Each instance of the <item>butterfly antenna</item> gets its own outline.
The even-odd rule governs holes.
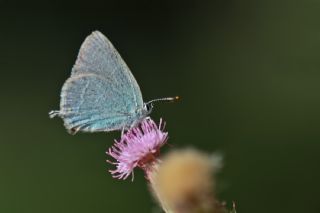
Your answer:
[[[181,98],[178,96],[174,96],[176,97],[170,97],[155,99],[148,102],[146,103],[148,104],[156,102],[173,102],[178,100]]]

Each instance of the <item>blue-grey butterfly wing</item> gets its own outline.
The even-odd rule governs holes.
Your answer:
[[[60,107],[60,115],[63,119],[67,129],[72,132],[83,131],[87,132],[102,131],[109,131],[121,129],[126,126],[129,121],[128,118],[134,113],[129,111],[132,107],[132,103],[128,103],[124,94],[123,91],[118,89],[115,81],[90,73],[86,73],[84,74],[80,74],[67,80],[62,89]]]
[[[122,89],[128,93],[127,97],[129,101],[135,104],[138,109],[143,108],[143,101],[141,92],[139,86],[127,65],[126,64],[112,44],[100,31],[95,31],[86,38],[81,47],[75,64],[72,70],[71,76],[75,76],[84,73],[94,73],[114,80],[118,82],[117,87],[122,87]]]
[[[142,109],[143,103],[141,92],[139,87],[135,79],[127,66],[111,43],[104,35],[97,31],[95,31],[85,39],[81,47],[75,64],[72,70],[71,76],[65,83],[62,89],[60,105],[60,111],[53,112],[52,116],[57,115],[63,118],[66,127],[70,132],[85,131],[91,132],[100,131],[107,131],[118,130],[130,126],[134,121],[138,109]]]

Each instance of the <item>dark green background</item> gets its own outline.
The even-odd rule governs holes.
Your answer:
[[[224,154],[224,167],[219,176],[218,193],[220,198],[229,202],[235,201],[239,213],[304,212],[320,212],[319,198],[320,182],[320,109],[320,2],[315,0],[295,1],[238,1],[234,0],[194,1],[88,1],[16,2],[0,0],[0,68],[1,72],[0,173],[0,213],[40,213],[74,212],[78,213],[123,212],[159,212],[149,193],[142,172],[136,172],[135,182],[113,180],[107,170],[113,167],[106,163],[105,150],[112,145],[113,139],[119,137],[119,133],[80,134],[73,136],[67,134],[60,119],[49,120],[48,111],[59,108],[59,97],[62,84],[69,75],[81,43],[88,34],[97,29],[106,34],[119,51],[131,69],[141,87],[145,100],[164,96],[181,95],[182,101],[176,104],[158,104],[152,116],[157,121],[161,116],[166,120],[170,138],[169,143],[176,148],[192,146],[208,152],[219,151]]]

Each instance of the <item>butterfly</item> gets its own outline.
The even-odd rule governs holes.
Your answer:
[[[107,132],[117,130],[128,130],[147,118],[152,111],[154,102],[159,101],[173,101],[178,99],[179,96],[156,99],[144,103],[140,89],[136,80],[128,67],[110,41],[100,31],[93,31],[85,40],[82,44],[75,63],[71,71],[71,75],[64,84],[61,91],[60,110],[54,110],[48,113],[51,118],[58,116],[63,119],[65,126],[69,133],[74,134],[80,131],[85,132]]]

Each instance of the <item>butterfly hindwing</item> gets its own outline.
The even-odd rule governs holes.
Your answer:
[[[127,102],[126,97],[122,90],[118,90],[113,81],[109,81],[100,76],[93,74],[82,74],[75,77],[69,78],[65,83],[62,89],[60,107],[60,115],[64,120],[66,128],[73,131],[85,131],[89,132],[98,131],[109,131],[119,129],[127,125],[128,118],[133,115],[135,109],[131,104]]]

